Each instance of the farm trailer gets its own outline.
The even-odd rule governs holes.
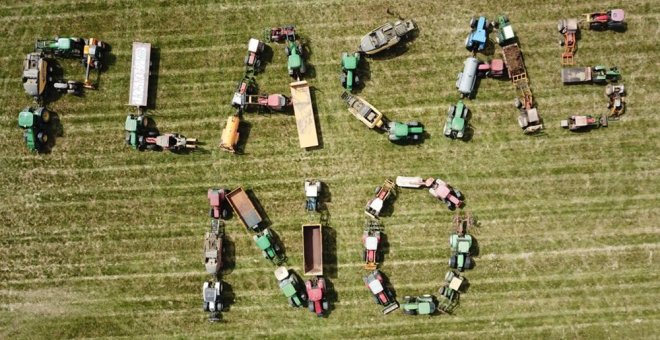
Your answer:
[[[297,127],[300,146],[302,148],[306,148],[315,147],[319,145],[317,133],[309,84],[304,80],[290,83],[291,95]]]
[[[226,195],[227,200],[236,214],[247,229],[257,232],[263,219],[244,189],[240,187]]]
[[[323,249],[322,228],[322,224],[302,224],[303,244],[304,275],[321,276],[323,275]]]
[[[502,47],[503,60],[506,65],[509,76],[514,85],[521,93],[521,98],[516,98],[515,105],[520,111],[520,115],[518,119],[519,124],[525,133],[532,133],[542,130],[543,126],[534,103],[533,96],[529,83],[522,53],[517,43],[513,43]]]

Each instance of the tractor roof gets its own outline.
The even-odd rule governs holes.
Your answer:
[[[418,306],[418,313],[421,314],[431,314],[435,308],[435,307],[432,303],[426,302],[419,302],[417,308]]]
[[[295,53],[296,52],[291,52],[291,54],[288,59],[288,67],[292,69],[299,68],[301,67],[302,63],[302,59],[300,55]]]
[[[128,115],[125,124],[125,130],[131,132],[136,132],[137,130],[138,123],[136,118],[134,116]]]
[[[409,132],[409,128],[407,124],[399,123],[395,123],[394,132],[394,134],[398,137],[403,137],[407,136]]]
[[[248,51],[251,52],[255,53],[258,51],[260,43],[260,41],[256,39],[252,38],[249,40],[248,47]]]
[[[378,238],[373,236],[370,236],[366,238],[365,243],[365,248],[368,250],[376,250],[378,246]]]
[[[279,266],[274,272],[275,275],[277,280],[280,281],[284,280],[285,279],[289,276],[289,273],[286,267],[282,266]]]
[[[66,50],[71,48],[71,39],[69,38],[59,38],[57,42],[58,48],[61,49]]]
[[[369,282],[368,286],[372,292],[372,293],[377,294],[383,291],[384,289],[381,282],[379,280],[375,279],[374,279],[370,282]]]
[[[611,10],[611,18],[614,22],[615,21],[619,22],[624,20],[624,17],[625,13],[623,9],[613,9],[615,10]]]
[[[29,111],[23,111],[19,113],[18,121],[18,125],[22,128],[28,128],[33,127],[35,119],[33,113]]]
[[[460,253],[468,253],[471,247],[472,243],[472,239],[470,235],[466,235],[463,237],[459,237],[458,240],[457,251]]]
[[[348,70],[355,70],[357,67],[358,62],[358,58],[352,55],[347,55],[349,56],[345,56],[342,60],[343,67]]]
[[[217,298],[217,296],[216,292],[214,288],[209,287],[204,289],[204,301],[207,302],[215,302]]]
[[[270,239],[267,235],[263,235],[259,237],[258,237],[256,241],[257,246],[261,249],[264,250],[265,250],[271,247],[272,244]]]

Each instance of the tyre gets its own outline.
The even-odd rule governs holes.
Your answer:
[[[348,53],[346,52],[344,52],[341,54],[342,62],[344,58],[348,57]]]
[[[410,121],[412,122],[407,122],[406,124],[411,127],[416,127],[420,126],[420,123],[416,121]]]
[[[269,259],[268,253],[266,251],[262,251],[262,256],[267,259]]]
[[[221,209],[221,218],[223,219],[227,219],[229,216],[229,210],[225,208],[223,209]]]
[[[455,196],[460,199],[463,199],[463,196],[461,192],[457,190],[454,190]]]
[[[244,59],[244,64],[247,65],[248,65],[249,60],[249,56],[245,56]]]
[[[304,74],[306,71],[306,67],[304,63],[303,63],[300,68],[300,71],[298,71],[302,74]]]
[[[455,112],[455,107],[454,105],[450,105],[450,106],[447,112],[449,118],[451,118],[453,114],[454,110]]]
[[[519,109],[520,108],[522,107],[522,103],[520,99],[518,98],[517,97],[514,101],[514,106]]]
[[[50,112],[48,110],[44,109],[41,113],[41,119],[43,123],[48,123],[50,120]]]
[[[147,131],[147,136],[150,137],[157,137],[158,135],[159,134],[155,131],[149,131],[148,133]]]
[[[469,26],[474,29],[476,26],[477,21],[476,21],[475,17],[471,17]]]
[[[125,133],[125,142],[130,145],[131,133],[127,131]]]
[[[295,303],[293,299],[293,297],[292,297],[288,299],[289,305],[292,307],[296,307]]]
[[[323,311],[324,310],[328,310],[329,308],[329,303],[327,301],[323,301],[322,304]]]
[[[364,248],[362,256],[362,260],[366,262],[367,256],[367,250],[365,249]]]
[[[154,151],[158,149],[158,145],[154,144],[147,144],[146,147],[147,150]]]
[[[559,20],[558,23],[557,28],[559,33],[564,34],[566,30],[565,20]]]
[[[466,255],[464,265],[464,269],[471,269],[473,266],[472,258],[471,257]]]
[[[356,85],[360,83],[360,80],[358,76],[356,75],[354,75],[354,84]]]
[[[404,309],[404,314],[409,315],[414,315],[416,314],[414,310],[412,310]]]
[[[290,50],[288,46],[284,48],[286,49],[284,50],[286,55],[289,56],[291,51]]]
[[[315,312],[315,309],[314,302],[310,301],[308,303],[308,308],[310,312]]]
[[[142,118],[142,122],[141,122],[143,127],[147,127],[149,124],[149,118],[145,116],[143,117]]]
[[[450,257],[449,262],[449,267],[452,268],[456,268],[457,266],[457,257],[458,256],[454,255]]]

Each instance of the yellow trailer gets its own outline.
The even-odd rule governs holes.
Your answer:
[[[238,130],[240,122],[240,117],[237,115],[233,115],[228,117],[226,125],[222,133],[220,147],[222,150],[234,153],[235,152],[235,148],[239,138]]]
[[[319,145],[317,134],[316,127],[309,85],[305,80],[290,83],[291,95],[297,127],[300,147],[303,148],[315,147]]]

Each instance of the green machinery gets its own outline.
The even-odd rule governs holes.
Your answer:
[[[456,105],[450,105],[448,112],[447,120],[444,126],[444,132],[445,136],[454,139],[463,139],[469,110],[465,105],[462,100],[459,100]]]
[[[466,280],[462,276],[452,271],[446,272],[444,285],[439,289],[439,293],[440,297],[438,304],[438,310],[445,313],[450,313],[458,306],[460,298],[460,291],[464,281]]]
[[[502,46],[504,46],[511,42],[515,39],[515,34],[507,16],[503,15],[499,15],[497,21],[492,24],[497,28],[496,42]]]
[[[405,315],[429,315],[433,314],[436,310],[436,305],[434,299],[432,295],[425,295],[417,297],[405,296],[401,307]]]
[[[279,286],[285,296],[288,300],[289,304],[293,307],[297,307],[306,306],[306,302],[307,298],[302,285],[301,281],[295,273],[291,272],[284,266],[279,266],[274,272],[275,276],[278,281]]]
[[[43,150],[48,140],[48,135],[47,130],[50,119],[50,113],[46,108],[42,107],[35,109],[27,107],[21,111],[18,116],[18,123],[19,127],[23,128],[23,132],[24,140],[29,151],[36,151]]]
[[[353,90],[353,87],[359,84],[359,78],[356,73],[357,68],[360,60],[360,53],[356,52],[351,55],[350,56],[347,52],[343,52],[341,58],[342,75],[340,77],[341,82],[343,87],[350,92]]]
[[[285,51],[288,57],[288,61],[287,65],[289,74],[291,77],[298,79],[306,72],[306,69],[303,58],[303,51],[302,44],[296,41],[287,41],[287,47],[285,47]]]
[[[56,57],[73,58],[82,58],[84,48],[86,44],[85,39],[74,37],[56,37],[53,39],[41,39],[36,41],[35,46],[35,51],[55,55]]]
[[[412,122],[403,123],[397,122],[388,122],[388,137],[389,141],[396,143],[417,142],[422,140],[424,132],[424,128],[422,124],[413,120]]]
[[[275,242],[269,229],[264,229],[263,231],[253,236],[253,238],[258,248],[262,251],[262,255],[271,262],[276,265],[282,264],[286,260],[278,253],[281,249],[279,245]]]

